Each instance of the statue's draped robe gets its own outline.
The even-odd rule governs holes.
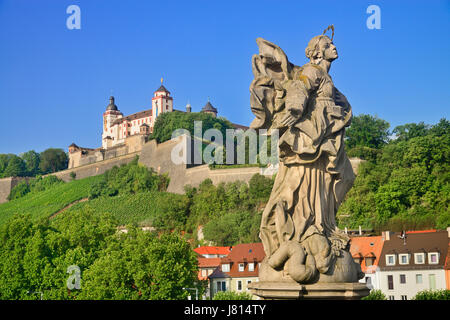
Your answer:
[[[336,227],[335,216],[339,205],[352,185],[355,177],[349,160],[344,150],[344,128],[349,125],[352,117],[351,108],[345,97],[335,88],[331,79],[327,72],[317,65],[307,64],[300,68],[290,64],[290,77],[279,82],[274,81],[274,87],[281,86],[285,93],[284,102],[284,109],[277,113],[276,93],[271,93],[268,84],[268,78],[255,79],[252,88],[253,101],[266,102],[270,99],[274,100],[272,114],[272,128],[279,126],[280,130],[279,150],[280,164],[271,195],[263,213],[261,222],[260,235],[267,256],[270,257],[284,241],[294,240],[300,242],[310,235],[316,233],[322,234],[329,238],[339,232]],[[298,122],[289,128],[282,128],[279,122],[289,109],[301,115]],[[264,116],[256,120],[264,123]]]

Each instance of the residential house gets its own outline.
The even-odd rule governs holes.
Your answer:
[[[210,286],[210,282],[208,278],[213,272],[220,264],[221,259],[227,256],[231,250],[231,247],[202,246],[194,249],[197,254],[198,266],[199,266],[198,277],[199,280],[208,280],[208,284],[206,290],[206,298],[209,298],[209,294],[211,291]]]
[[[233,246],[231,251],[227,257],[221,259],[220,264],[209,277],[210,281],[210,296],[213,297],[217,292],[222,291],[249,292],[248,291],[247,285],[252,282],[258,281],[259,267],[265,255],[262,243],[252,243],[248,244],[240,244]]]
[[[356,263],[360,264],[361,270],[365,273],[365,277],[358,282],[365,283],[371,289],[380,289],[379,269],[378,266],[383,245],[384,240],[382,236],[359,236],[357,237],[351,237],[350,253],[351,253],[353,258]]]
[[[420,291],[429,289],[433,290],[446,289],[446,274],[445,265],[448,253],[449,239],[449,231],[424,230],[426,231],[413,231],[398,233],[394,233],[387,231],[383,233],[384,242],[379,262],[379,278],[380,288],[385,295],[391,300],[407,300],[412,298]]]

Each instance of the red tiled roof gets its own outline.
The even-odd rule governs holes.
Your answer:
[[[436,232],[436,229],[432,229],[428,230],[424,230],[410,231],[406,231],[406,234],[410,234],[425,233],[431,233]]]
[[[230,251],[230,247],[223,247],[207,246],[203,246],[201,247],[195,248],[194,251],[202,255],[206,254],[215,255],[213,254],[222,255],[228,255]]]
[[[233,246],[231,251],[227,257],[221,259],[221,264],[228,263],[230,264],[230,272],[222,272],[220,266],[215,270],[211,276],[212,277],[257,277],[259,272],[259,263],[264,259],[265,255],[262,243],[252,243],[248,244],[240,244]],[[254,263],[254,271],[249,271],[248,263]],[[239,264],[244,262],[244,271],[239,271]]]
[[[220,266],[221,258],[206,258],[200,257],[199,259],[198,257],[198,262],[199,268],[214,267]]]
[[[354,258],[361,258],[361,268],[364,273],[373,273],[377,267],[383,245],[383,240],[381,236],[369,236],[365,237],[351,237],[350,252]],[[366,262],[364,258],[369,257],[375,258],[372,266],[366,266]]]

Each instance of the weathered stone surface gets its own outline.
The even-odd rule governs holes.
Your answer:
[[[315,299],[330,299],[334,300],[338,299],[347,300],[358,300],[368,295],[370,291],[365,284],[352,282],[350,283],[319,283],[306,285],[295,282],[272,281],[268,282],[262,281],[250,283],[248,287],[252,294],[259,296],[261,299],[270,300],[282,300]]]
[[[350,293],[343,289],[337,291],[332,288],[346,288],[346,283],[355,283],[364,275],[349,253],[349,237],[337,228],[335,216],[339,206],[353,183],[355,177],[352,166],[345,152],[344,145],[345,127],[350,125],[352,114],[351,107],[344,95],[338,91],[328,73],[332,62],[338,57],[336,47],[328,36],[320,35],[311,39],[305,51],[310,62],[300,67],[291,63],[280,47],[266,40],[258,37],[259,54],[252,56],[254,79],[250,87],[251,108],[256,117],[251,126],[255,129],[267,129],[269,133],[278,130],[279,140],[279,168],[271,195],[262,215],[260,230],[260,236],[267,256],[261,266],[259,277],[266,287],[262,292],[269,290],[273,281],[284,283],[281,287],[276,285],[276,296],[281,299],[284,286],[290,287],[284,292],[287,297],[300,295],[306,284],[318,284],[310,289],[309,297],[317,295],[343,297]],[[314,288],[327,288],[316,292]]]

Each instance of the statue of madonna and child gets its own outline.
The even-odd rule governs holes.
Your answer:
[[[352,185],[355,178],[351,164],[344,148],[344,140],[345,128],[350,125],[352,117],[351,107],[346,98],[335,86],[329,72],[332,62],[339,57],[333,41],[334,27],[330,26],[320,35],[313,37],[304,51],[309,62],[300,67],[291,63],[281,48],[270,42],[261,38],[256,39],[260,53],[252,57],[252,66],[254,77],[250,87],[251,99],[251,109],[256,117],[250,127],[256,129],[278,130],[279,138],[278,148],[279,168],[270,197],[262,215],[260,234],[266,256],[260,266],[259,275],[259,282],[282,282],[302,284],[328,283],[355,283],[364,276],[359,265],[355,263],[349,251],[350,238],[337,227],[335,218],[339,206]],[[326,34],[328,30],[333,30],[331,40]]]

